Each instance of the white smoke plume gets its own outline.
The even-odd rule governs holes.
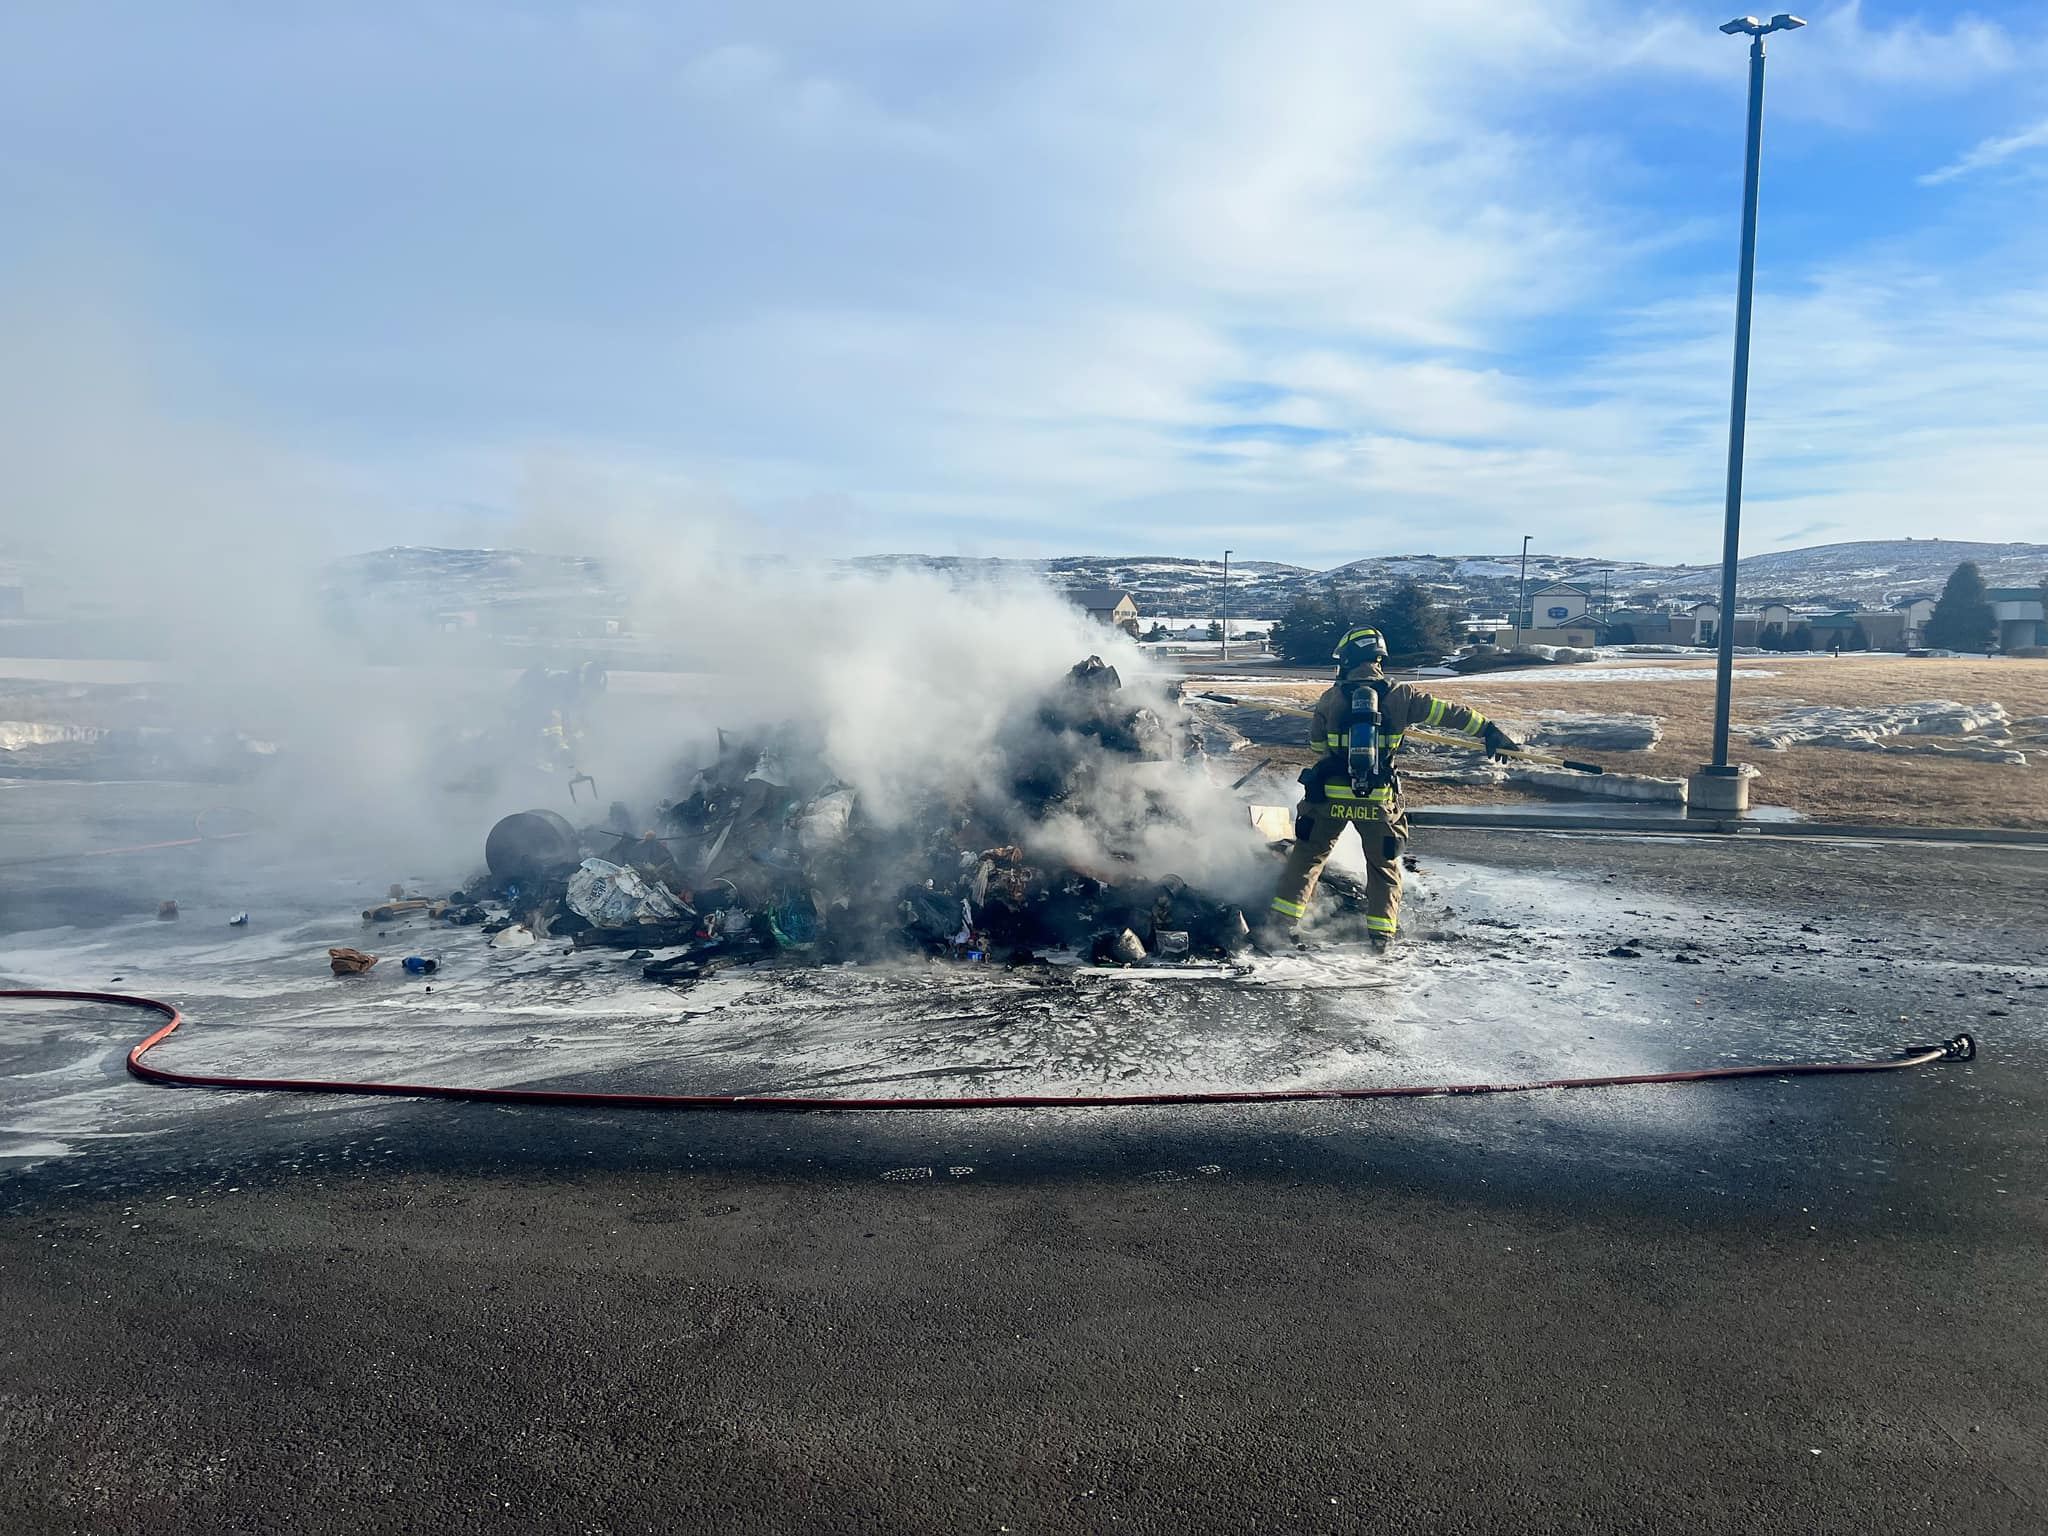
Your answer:
[[[46,306],[10,317],[11,349],[0,367],[1,544],[35,551],[46,578],[37,606],[56,594],[98,630],[97,653],[160,665],[172,729],[197,737],[275,742],[277,756],[225,797],[258,813],[287,845],[454,885],[479,864],[484,833],[499,815],[540,803],[571,813],[559,783],[538,784],[516,738],[479,730],[507,716],[521,666],[575,664],[600,647],[567,645],[554,655],[461,656],[446,637],[338,629],[319,596],[330,560],[363,547],[362,518],[332,468],[231,425],[193,393],[172,390],[146,342],[91,305],[64,312]],[[903,830],[938,798],[1002,796],[1004,731],[1033,713],[1076,661],[1095,653],[1118,668],[1134,698],[1168,713],[1164,684],[1136,646],[1036,582],[958,583],[926,570],[857,571],[789,557],[738,510],[703,492],[536,460],[507,542],[596,556],[625,593],[631,640],[608,657],[614,681],[578,764],[643,820],[712,754],[716,729],[794,720],[818,731],[831,772],[858,791],[864,817]],[[1244,813],[1199,761],[1096,776],[1092,792],[1035,828],[1032,852],[1080,868],[1243,885],[1256,875]],[[478,752],[506,771],[495,789],[464,782]],[[660,671],[635,667],[634,651],[658,658]]]
[[[614,780],[649,800],[664,786],[646,779],[691,751],[708,758],[713,726],[745,727],[787,721],[817,728],[830,772],[857,790],[865,817],[895,827],[949,799],[998,800],[1009,794],[1004,737],[1036,713],[1077,662],[1096,654],[1119,670],[1127,697],[1170,719],[1169,681],[1133,641],[1089,617],[1040,580],[961,581],[919,569],[849,570],[816,562],[760,558],[734,510],[647,500],[557,469],[545,478],[546,502],[522,533],[540,543],[595,553],[626,583],[636,630],[693,674],[674,719],[615,738]],[[1143,880],[1172,874],[1239,892],[1268,876],[1243,811],[1217,769],[1198,757],[1173,762],[1117,762],[1090,776],[1088,794],[1043,818],[1025,838],[1030,852],[1052,863]]]

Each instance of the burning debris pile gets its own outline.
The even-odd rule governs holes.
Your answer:
[[[529,811],[501,819],[486,841],[487,870],[454,898],[454,911],[494,913],[482,926],[496,944],[522,945],[544,938],[643,951],[650,979],[690,981],[732,964],[770,958],[821,965],[909,954],[1028,965],[1052,949],[1111,964],[1239,955],[1251,942],[1243,905],[1271,888],[1270,846],[1212,777],[1177,691],[1126,688],[1116,669],[1091,656],[997,731],[972,778],[882,809],[836,774],[826,733],[797,722],[745,734],[719,731],[717,752],[646,819],[615,802],[605,823],[580,829],[552,811]],[[1179,848],[1210,877],[1208,890],[1161,871],[1161,850]],[[1335,880],[1328,902],[1356,900],[1349,883]]]

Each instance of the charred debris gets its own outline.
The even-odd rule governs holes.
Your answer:
[[[1202,749],[1175,684],[1149,705],[1097,656],[1073,666],[1031,709],[999,731],[976,779],[878,815],[832,771],[821,735],[795,722],[748,734],[719,731],[715,760],[679,776],[679,793],[644,818],[615,801],[605,819],[580,828],[548,809],[505,816],[486,839],[486,870],[436,909],[441,921],[479,926],[496,946],[521,947],[543,939],[635,951],[649,979],[683,982],[741,963],[832,964],[914,955],[1016,966],[1042,964],[1053,950],[1105,965],[1231,959],[1250,947],[1244,891],[1206,892],[1177,877],[1144,876],[1133,853],[1146,832],[1183,828],[1190,839],[1219,831],[1191,826],[1175,788],[1178,774],[1202,770]],[[1266,882],[1264,841],[1246,818],[1238,822],[1256,883]],[[1351,906],[1361,894],[1339,877],[1322,900]],[[1100,851],[1078,860],[1055,850],[1079,845]]]

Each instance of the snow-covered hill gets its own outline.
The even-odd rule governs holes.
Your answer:
[[[1851,603],[1883,603],[1916,592],[1938,593],[1951,573],[1962,561],[1976,562],[1988,586],[2035,587],[2048,577],[2048,545],[2018,542],[1997,543],[1934,539],[1910,539],[1837,543],[1747,557],[1738,563],[1738,582],[1744,597],[1814,597],[1834,594]],[[1664,590],[1683,585],[1713,587],[1719,577],[1718,565],[1675,569],[1667,576],[1634,584]]]
[[[1829,598],[1846,605],[1884,605],[1915,592],[1937,592],[1960,562],[1975,561],[1989,586],[2034,587],[2048,577],[2048,545],[1923,539],[1839,543],[1749,556],[1738,562],[1738,589],[1743,602],[1772,598],[1807,601]],[[1528,565],[1528,581],[1571,581],[1599,594],[1611,590],[1616,602],[1639,596],[1658,601],[1718,595],[1719,564],[1665,565],[1531,552]],[[1355,580],[1374,586],[1404,577],[1470,594],[1513,592],[1520,572],[1517,555],[1369,557],[1323,574],[1322,582]]]
[[[334,567],[332,591],[346,605],[420,614],[560,607],[586,612],[624,613],[630,602],[596,560],[506,551],[395,548],[354,557]],[[1912,592],[1937,591],[1960,560],[1975,560],[1992,586],[2034,586],[2048,576],[2048,545],[1977,543],[1933,539],[1845,543],[1751,556],[1740,563],[1742,599],[1831,600],[1845,605],[1886,604]],[[1272,561],[1231,561],[1230,607],[1244,618],[1277,616],[1300,594],[1346,587],[1383,590],[1403,579],[1416,579],[1445,598],[1484,611],[1508,611],[1522,575],[1518,554],[1370,556],[1326,571]],[[1207,618],[1217,612],[1223,572],[1221,561],[1167,556],[1071,556],[1032,561],[898,554],[835,563],[844,570],[921,569],[973,580],[1017,576],[1044,579],[1067,591],[1106,585],[1130,590],[1146,619]],[[1671,566],[1532,552],[1528,564],[1528,584],[1569,580],[1614,600],[1674,601],[1716,595],[1719,570],[1713,565]]]

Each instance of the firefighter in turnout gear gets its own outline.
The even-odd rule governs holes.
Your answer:
[[[1357,827],[1368,868],[1366,924],[1372,944],[1384,950],[1396,933],[1402,893],[1401,851],[1408,827],[1400,802],[1396,758],[1408,729],[1424,728],[1467,737],[1491,755],[1521,750],[1514,738],[1478,712],[1383,677],[1386,643],[1377,630],[1362,627],[1346,634],[1336,649],[1337,681],[1319,699],[1313,711],[1310,740],[1320,756],[1300,777],[1305,791],[1295,826],[1296,838],[1272,901],[1269,925],[1288,932],[1302,917],[1325,864],[1347,827]]]

